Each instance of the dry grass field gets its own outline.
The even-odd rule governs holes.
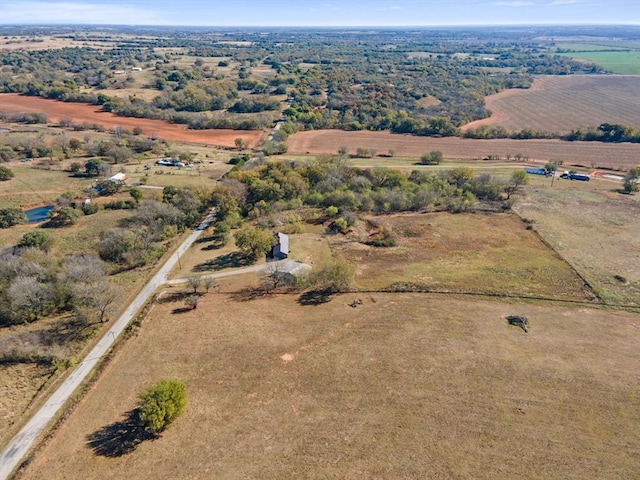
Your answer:
[[[503,127],[509,130],[519,130],[530,128],[534,130],[562,134],[567,133],[573,129],[595,127],[603,123],[621,124],[640,128],[640,76],[623,76],[603,75],[573,76],[546,76],[536,78],[531,88],[506,90],[486,98],[486,108],[493,113],[491,117],[464,125],[463,130],[476,128],[482,125]]]
[[[264,134],[262,131],[212,130],[187,130],[184,125],[173,124],[160,120],[120,117],[108,112],[101,111],[99,106],[75,103],[68,103],[36,97],[31,97],[14,94],[0,94],[0,111],[10,113],[39,112],[47,114],[50,121],[57,122],[62,115],[72,118],[75,123],[88,122],[92,124],[98,124],[108,129],[119,127],[132,130],[136,127],[142,127],[144,135],[171,141],[206,144],[228,147],[235,147],[235,138],[243,138],[251,148],[261,140]]]
[[[558,140],[513,140],[509,139],[479,140],[453,137],[441,138],[393,134],[388,132],[377,132],[363,131],[349,132],[337,130],[317,130],[297,133],[290,136],[287,141],[289,154],[336,154],[339,148],[343,146],[347,147],[349,153],[354,154],[359,147],[376,150],[377,154],[385,154],[392,148],[396,156],[418,158],[424,154],[434,150],[441,151],[446,159],[481,159],[489,155],[500,155],[503,159],[508,154],[520,154],[529,157],[530,161],[543,162],[558,159],[563,159],[566,165],[579,165],[592,168],[620,169],[625,170],[637,164],[640,158],[640,144],[623,143],[615,144],[596,142],[566,142]]]
[[[594,297],[584,287],[584,283],[566,263],[543,243],[535,233],[526,229],[526,225],[513,214],[465,214],[433,213],[429,214],[403,214],[375,219],[392,228],[397,238],[397,246],[389,248],[372,247],[355,242],[334,240],[334,251],[357,266],[355,278],[356,288],[363,290],[381,290],[390,288],[394,283],[409,283],[433,290],[548,297],[569,300],[586,300]]]
[[[365,297],[362,306],[349,308],[354,295],[339,296],[320,306],[301,306],[293,294],[240,302],[233,295],[207,294],[196,311],[177,315],[175,302],[155,306],[136,336],[128,340],[90,391],[18,479],[72,479],[231,478],[462,479],[594,479],[627,479],[640,477],[640,397],[639,320],[637,314],[565,306],[420,294],[377,294]],[[137,392],[156,381],[167,377],[180,379],[187,384],[188,404],[186,413],[158,439],[138,443],[125,418],[135,406]],[[532,326],[529,335],[507,324],[505,315],[527,315]]]
[[[513,208],[524,218],[531,220],[533,228],[592,285],[604,300],[611,303],[632,303],[640,306],[640,270],[638,260],[640,256],[640,195],[623,195],[617,192],[618,184],[606,182],[589,182],[588,186],[561,180],[552,189],[547,186],[528,188],[526,195]]]

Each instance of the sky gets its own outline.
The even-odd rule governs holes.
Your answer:
[[[124,25],[235,26],[400,26],[556,24],[627,24],[640,25],[640,0],[59,0],[0,0],[0,24],[101,24]]]

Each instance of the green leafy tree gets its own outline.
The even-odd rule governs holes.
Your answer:
[[[421,158],[421,163],[424,165],[436,165],[440,164],[443,159],[443,155],[442,152],[438,151],[431,151],[430,153],[426,154],[424,154]]]
[[[223,221],[231,214],[238,211],[238,204],[231,190],[225,187],[216,187],[213,191],[210,198],[210,205],[216,208],[216,217],[219,221]]]
[[[629,194],[631,194],[639,191],[640,189],[638,182],[640,178],[640,166],[636,166],[630,170],[628,174],[624,177],[623,192]]]
[[[507,193],[507,200],[520,189],[521,186],[528,184],[529,179],[527,174],[522,170],[517,170],[512,173],[508,182],[505,186],[505,193]]]
[[[273,245],[274,239],[273,235],[269,232],[249,225],[245,225],[236,232],[235,239],[237,247],[245,254],[249,257],[254,260],[260,256],[265,254],[270,250]]]
[[[12,226],[26,222],[27,218],[23,211],[18,208],[12,207],[6,208],[0,208],[0,228],[8,228]]]
[[[51,245],[51,241],[49,237],[43,231],[35,230],[25,233],[22,238],[18,244],[18,247],[31,247],[40,249],[48,251]]]
[[[11,179],[15,176],[14,172],[8,168],[4,166],[0,166],[0,181],[7,181]]]
[[[100,194],[104,196],[109,196],[118,193],[122,186],[122,184],[118,182],[111,180],[106,180],[97,184],[101,187]]]
[[[136,203],[136,204],[140,202],[140,201],[143,197],[143,190],[137,187],[131,187],[129,193],[130,195]]]
[[[82,214],[81,212],[71,207],[59,207],[52,212],[52,216],[50,222],[52,226],[58,227],[69,226],[74,225]]]
[[[187,402],[186,387],[181,381],[166,379],[160,381],[141,393],[139,397],[139,418],[142,424],[151,432],[156,435],[160,433],[170,426],[185,410]]]
[[[106,174],[109,170],[109,165],[102,160],[98,159],[89,159],[85,164],[85,170],[87,175],[93,177],[102,176]]]

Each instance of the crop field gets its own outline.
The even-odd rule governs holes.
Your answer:
[[[390,149],[394,150],[394,156],[418,158],[424,154],[434,150],[442,152],[445,159],[459,159],[478,160],[490,155],[498,155],[503,158],[508,154],[519,154],[528,157],[530,161],[545,162],[557,159],[563,159],[566,165],[584,166],[588,168],[604,168],[625,170],[636,165],[640,156],[640,144],[623,143],[617,144],[608,144],[600,142],[566,142],[558,140],[514,140],[508,139],[478,140],[453,137],[441,138],[393,134],[388,132],[378,132],[362,131],[348,132],[336,130],[315,130],[296,133],[290,136],[287,141],[289,154],[336,154],[340,147],[345,146],[350,154],[354,154],[359,147],[376,150],[378,155],[385,155]]]
[[[487,109],[492,112],[491,117],[464,125],[463,130],[475,128],[483,125],[492,126],[501,126],[509,130],[521,130],[528,127],[534,130],[561,134],[567,133],[573,129],[595,127],[603,123],[621,124],[640,128],[640,76],[626,76],[585,75],[581,76],[546,76],[536,78],[530,89],[513,89],[504,91],[486,98]],[[640,56],[636,62],[640,66]]]
[[[144,135],[165,140],[214,145],[228,147],[234,147],[236,138],[243,138],[251,148],[265,135],[262,131],[212,130],[187,130],[184,125],[174,124],[159,120],[124,117],[120,117],[108,112],[102,112],[98,106],[85,104],[68,103],[34,97],[23,96],[16,94],[0,94],[0,110],[9,113],[38,112],[45,113],[51,121],[58,122],[61,116],[71,117],[75,123],[88,122],[92,124],[98,124],[108,129],[119,127],[131,130],[137,127],[142,128]]]
[[[176,303],[156,304],[135,337],[128,340],[90,391],[18,479],[175,478],[424,478],[502,479],[591,478],[626,479],[640,476],[640,420],[637,385],[640,381],[638,318],[636,314],[552,305],[422,294],[378,294],[365,296],[357,309],[347,306],[357,295],[347,293],[321,305],[303,306],[291,294],[238,302],[234,295],[207,294],[196,311],[175,314]],[[142,441],[126,424],[127,413],[135,408],[137,392],[156,381],[167,377],[180,379],[187,384],[188,404],[186,413],[156,441]],[[527,315],[532,326],[529,335],[507,324],[506,314]]]

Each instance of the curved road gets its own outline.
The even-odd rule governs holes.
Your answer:
[[[77,388],[113,345],[118,337],[158,287],[165,283],[168,274],[179,259],[179,255],[185,252],[211,223],[216,214],[212,211],[199,226],[195,231],[190,234],[146,285],[116,322],[103,336],[100,340],[69,376],[58,388],[13,439],[9,443],[0,456],[0,480],[7,480],[13,471],[39,436]]]

